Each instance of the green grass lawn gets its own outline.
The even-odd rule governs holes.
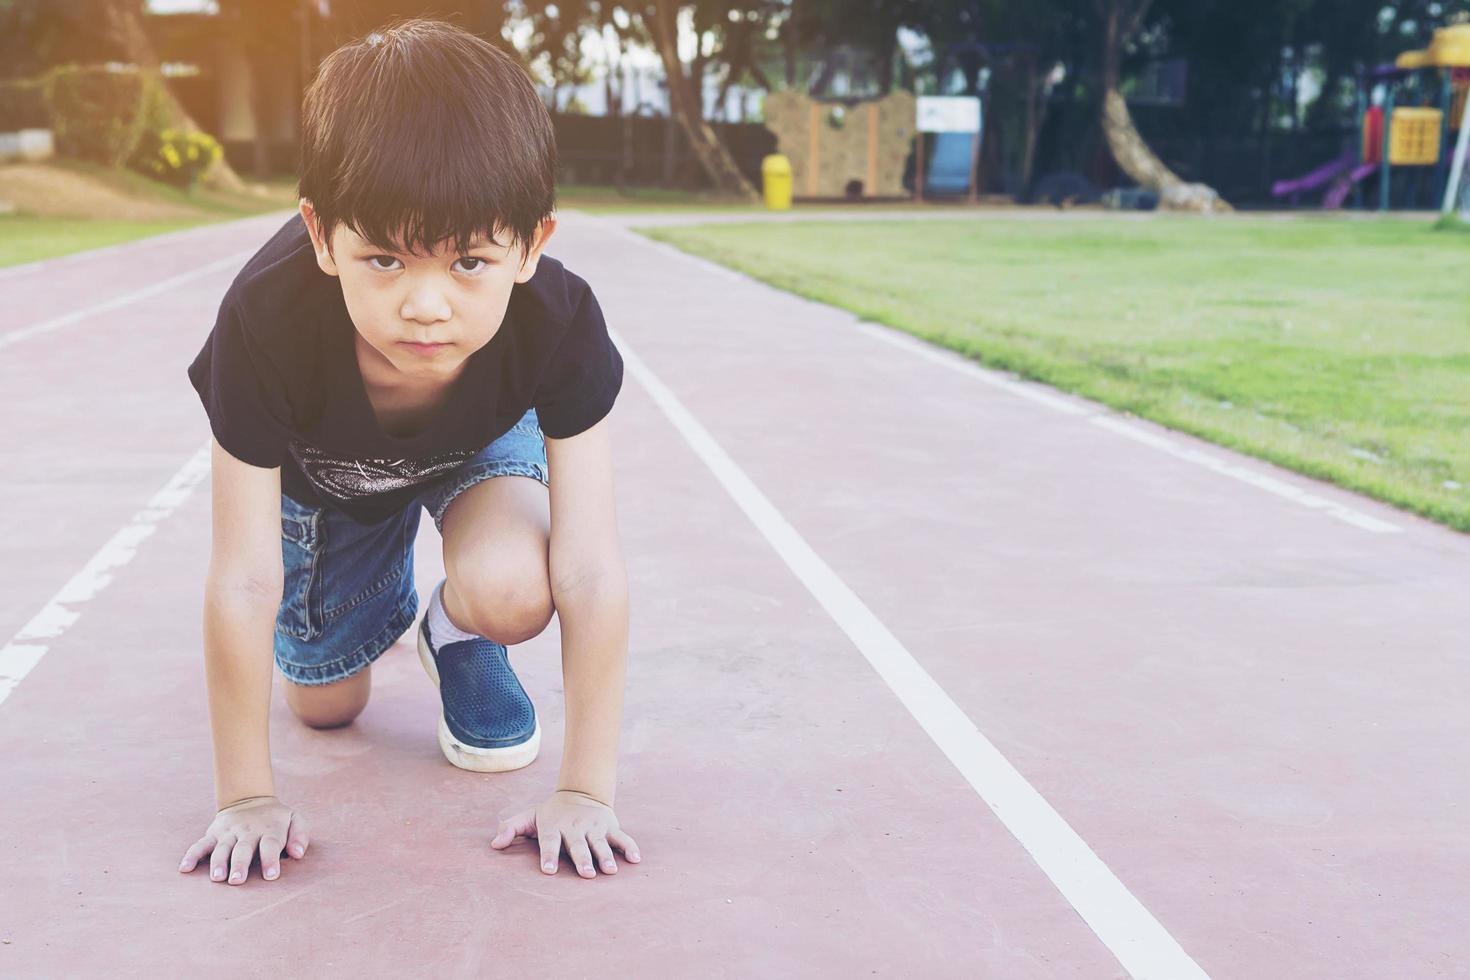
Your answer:
[[[9,215],[0,216],[0,267],[35,261],[190,227],[202,223],[196,220],[172,221],[113,221]]]
[[[1406,508],[1465,532],[1470,525],[1470,236],[1410,222],[1240,217],[1218,220],[1160,214],[1144,220],[1076,217],[1042,221],[997,216],[962,222],[813,222],[659,228],[645,233],[802,295],[841,307],[972,357]]]
[[[173,218],[165,220],[114,220],[94,218],[43,217],[22,212],[0,216],[0,267],[44,259],[218,221],[232,220],[253,214],[295,207],[295,178],[265,182],[266,195],[221,192],[200,188],[190,193],[128,170],[117,170],[81,161],[58,159],[47,162],[49,166],[77,173],[132,197],[158,200],[191,208],[201,213],[198,218]]]

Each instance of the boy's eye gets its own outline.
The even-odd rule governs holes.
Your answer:
[[[472,265],[466,265],[464,272],[478,273],[489,264],[488,260],[473,256],[461,256],[458,261],[462,263],[476,263]],[[376,271],[394,271],[392,266],[378,264],[379,260],[384,260],[388,263],[394,263],[399,262],[396,258],[386,255],[369,256],[367,260]]]

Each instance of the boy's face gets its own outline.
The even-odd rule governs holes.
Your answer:
[[[343,223],[334,229],[329,253],[309,202],[303,199],[299,206],[323,273],[339,277],[346,307],[359,335],[403,375],[403,382],[444,383],[456,377],[463,362],[492,338],[501,326],[514,283],[528,281],[535,272],[541,254],[556,225],[554,216],[543,221],[524,257],[517,245],[480,242],[464,253],[454,254],[445,250],[451,243],[440,243],[432,257],[388,253],[366,242]],[[413,347],[413,342],[443,344],[433,348]]]

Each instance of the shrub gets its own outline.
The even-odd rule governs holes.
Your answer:
[[[203,132],[186,132],[173,128],[166,128],[160,131],[147,131],[140,142],[139,150],[132,163],[134,168],[177,186],[192,189],[201,174],[222,155],[222,147],[214,138]]]
[[[201,132],[187,133],[171,125],[166,88],[162,79],[153,73],[140,71],[136,66],[109,63],[105,65],[62,65],[31,83],[43,93],[42,112],[49,117],[58,154],[94,161],[116,168],[124,165],[178,186],[192,188],[202,172],[223,155],[221,146],[210,136]],[[0,112],[7,106],[0,94]]]
[[[64,65],[51,70],[46,76],[45,89],[58,154],[94,161],[115,167],[124,164],[134,152],[142,132],[149,100],[156,97],[151,87],[160,83],[132,66],[106,65]]]

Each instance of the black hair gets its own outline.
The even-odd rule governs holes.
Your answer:
[[[555,207],[556,147],[551,120],[526,71],[511,55],[476,35],[445,21],[416,18],[395,22],[336,49],[323,60],[304,97],[298,194],[310,202],[328,244],[337,225],[344,224],[370,243],[389,252],[429,254],[439,242],[452,239],[457,252],[466,252],[477,236],[503,245],[495,236],[501,230],[526,253],[538,226]]]

